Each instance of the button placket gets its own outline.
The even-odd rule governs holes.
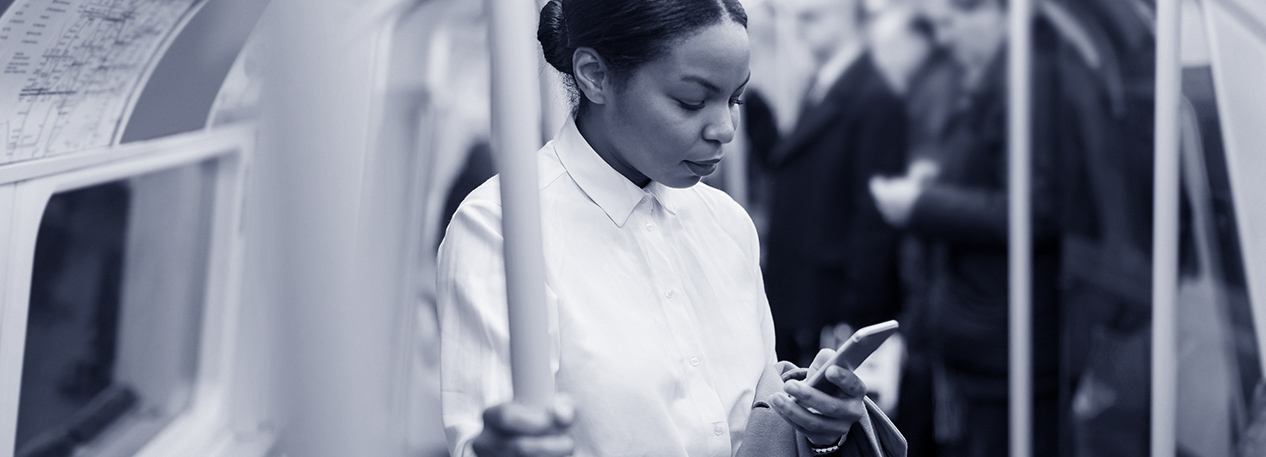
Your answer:
[[[677,241],[670,234],[678,227],[665,225],[672,223],[652,199],[651,209],[638,208],[636,227],[640,225],[643,231],[638,237],[651,268],[652,276],[651,281],[661,294],[658,300],[667,319],[667,324],[674,337],[677,354],[682,357],[679,362],[688,364],[684,374],[688,401],[701,410],[710,412],[705,415],[713,421],[704,422],[702,432],[709,436],[709,447],[719,454],[727,454],[729,449],[728,423],[716,420],[726,418],[724,406],[719,401],[708,378],[708,370],[703,365],[704,347],[700,340],[697,318],[692,310],[689,294],[684,294],[682,278],[678,273],[678,266],[669,254],[678,251]]]

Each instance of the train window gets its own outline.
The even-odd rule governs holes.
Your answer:
[[[135,403],[135,396],[130,387],[115,385],[113,373],[116,349],[122,265],[130,192],[126,183],[110,183],[54,196],[46,208],[37,243],[27,328],[17,438],[18,455],[45,455],[49,447],[73,447],[74,440],[93,438],[99,431],[84,428],[111,422]]]
[[[1187,177],[1192,209],[1200,226],[1194,227],[1200,245],[1200,273],[1207,278],[1210,286],[1204,297],[1217,305],[1216,311],[1220,313],[1217,325],[1228,354],[1225,361],[1230,391],[1232,417],[1242,418],[1249,414],[1258,385],[1262,380],[1262,368],[1259,363],[1257,335],[1253,325],[1253,314],[1248,297],[1247,281],[1237,225],[1236,205],[1233,197],[1218,105],[1211,68],[1206,64],[1185,67],[1183,73],[1183,90],[1186,102],[1185,121]],[[1246,424],[1234,424],[1237,431]]]
[[[129,455],[139,449],[188,405],[196,377],[211,220],[215,163],[206,162],[54,194],[45,207],[36,242],[25,341],[15,447],[16,456]]]
[[[1237,102],[1223,99],[1211,60],[1212,52],[1205,29],[1204,7],[1189,2],[1184,5],[1184,28],[1181,78],[1184,101],[1180,111],[1181,147],[1185,211],[1190,217],[1192,260],[1184,287],[1179,288],[1179,332],[1181,352],[1179,356],[1177,408],[1183,417],[1202,417],[1201,421],[1179,419],[1176,441],[1180,448],[1200,455],[1228,455],[1252,440],[1251,422],[1256,414],[1254,405],[1261,401],[1262,368],[1259,359],[1258,331],[1253,327],[1254,313],[1249,300],[1245,250],[1237,219],[1252,216],[1251,206],[1235,198],[1232,182],[1243,177],[1242,170],[1234,170],[1234,150],[1223,135],[1231,131],[1227,109]]]

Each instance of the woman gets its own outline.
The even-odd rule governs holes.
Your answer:
[[[726,195],[698,182],[716,169],[724,145],[734,137],[739,99],[749,76],[745,12],[736,0],[553,0],[542,10],[538,36],[549,64],[563,73],[575,96],[574,116],[538,156],[552,356],[556,387],[576,405],[560,400],[550,412],[532,411],[508,402],[511,398],[498,179],[492,179],[470,194],[456,212],[440,249],[438,290],[442,337],[444,418],[452,455],[629,455],[674,456],[733,455],[750,434],[770,435],[745,449],[754,456],[758,445],[787,442],[787,455],[836,452],[842,442],[858,447],[868,441],[849,433],[855,423],[870,424],[864,386],[849,370],[829,369],[827,378],[843,388],[832,398],[795,380],[782,384],[778,374],[802,375],[804,370],[768,370],[774,361],[773,328],[759,270],[757,234],[746,212]],[[749,421],[759,421],[751,406],[756,399],[767,400],[776,420],[749,431]],[[764,375],[787,394],[757,396],[757,385]]]

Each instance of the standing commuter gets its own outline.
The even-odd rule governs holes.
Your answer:
[[[904,107],[873,62],[863,31],[866,15],[862,0],[802,0],[797,25],[818,66],[793,131],[779,141],[764,162],[772,172],[774,185],[768,225],[765,283],[778,335],[778,357],[804,364],[819,350],[823,330],[843,323],[855,328],[894,318],[900,307],[900,287],[897,263],[897,232],[884,222],[866,189],[871,175],[897,175],[905,169],[906,119]]]
[[[875,178],[870,187],[887,221],[906,228],[930,242],[932,263],[928,296],[928,330],[936,352],[936,432],[942,456],[987,457],[1008,453],[1008,208],[1006,44],[1007,40],[1007,5],[1005,0],[924,0],[921,11],[934,27],[938,40],[961,66],[962,95],[941,140],[936,165],[913,166],[911,170],[933,170],[896,179]],[[1064,214],[1076,212],[1066,197],[1079,193],[1078,159],[1106,153],[1113,134],[1098,125],[1110,107],[1085,53],[1067,29],[1043,15],[1033,22],[1031,190],[1032,267],[1034,455],[1056,456],[1060,426],[1059,379],[1060,293],[1061,239],[1070,222]]]
[[[541,12],[538,34],[546,59],[576,92],[575,109],[558,134],[537,155],[552,372],[557,389],[573,402],[557,401],[549,412],[513,404],[498,177],[472,191],[457,209],[439,250],[438,300],[441,332],[443,420],[453,456],[718,456],[905,456],[904,441],[874,404],[864,398],[865,386],[849,369],[816,365],[839,390],[831,396],[800,381],[805,372],[787,363],[775,364],[773,323],[763,289],[756,231],[745,210],[727,195],[698,181],[716,170],[723,148],[735,135],[739,102],[750,74],[745,12],[737,0],[552,0]]]

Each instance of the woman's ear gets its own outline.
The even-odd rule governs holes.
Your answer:
[[[587,47],[579,47],[573,54],[573,71],[577,85],[583,96],[587,98],[589,102],[600,105],[605,104],[606,100],[611,94],[611,82],[609,70],[606,63],[594,49]]]

